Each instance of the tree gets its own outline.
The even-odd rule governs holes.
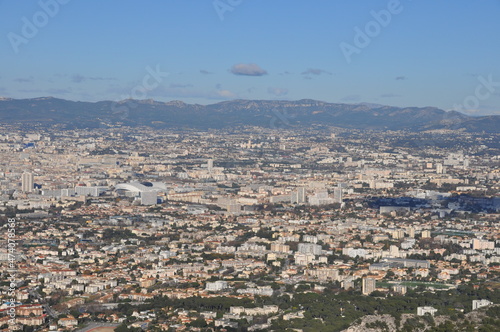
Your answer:
[[[190,323],[189,325],[193,327],[195,327],[202,328],[207,326],[208,325],[205,320],[204,318],[200,317]]]

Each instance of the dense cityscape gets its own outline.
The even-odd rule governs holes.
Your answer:
[[[422,132],[351,130],[333,127],[306,130],[283,125],[281,130],[256,127],[200,131],[121,127],[70,130],[3,126],[0,133],[1,224],[4,230],[0,254],[1,265],[1,331],[88,331],[94,328],[129,331],[498,331],[500,312],[500,183],[499,134],[444,130]]]
[[[0,332],[500,332],[500,46],[495,37],[500,30],[500,0],[462,1],[362,0],[358,1],[222,0],[189,1],[183,0],[120,1],[82,0],[0,0],[0,229]]]

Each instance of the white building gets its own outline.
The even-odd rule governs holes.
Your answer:
[[[338,269],[328,268],[323,268],[319,269],[315,269],[307,270],[303,273],[309,276],[314,277],[320,280],[329,280],[327,279],[334,280],[339,280],[339,273]]]
[[[223,290],[229,288],[228,284],[226,281],[218,280],[219,281],[211,282],[207,282],[206,285],[205,290],[208,291],[218,291]]]
[[[472,249],[479,250],[493,250],[495,246],[495,244],[493,241],[489,241],[481,239],[473,239],[472,242]]]
[[[298,246],[298,252],[304,254],[308,254],[321,255],[322,251],[322,249],[321,245],[319,245],[312,243],[299,243]]]
[[[237,290],[238,295],[239,294],[247,294],[263,296],[272,296],[274,292],[272,288],[269,286],[262,286],[258,287],[250,287],[245,289],[241,289]]]
[[[158,196],[157,197],[157,192],[153,191],[144,191],[142,192],[141,193],[141,205],[153,205],[157,204]]]
[[[362,279],[362,294],[365,295],[369,295],[376,290],[376,280],[373,278],[369,278],[367,277]]]
[[[163,183],[157,182],[132,182],[130,183],[122,183],[115,186],[115,191],[118,196],[132,197],[140,201],[141,205],[153,205],[157,203],[158,193],[167,191],[167,187]]]
[[[472,309],[475,310],[476,310],[483,307],[488,306],[492,304],[492,302],[482,299],[484,300],[473,300],[472,303]]]
[[[23,192],[32,192],[34,188],[34,177],[32,173],[26,172],[22,174],[22,188],[21,188]]]
[[[362,258],[365,258],[367,254],[367,250],[362,248],[343,248],[342,253],[344,255],[354,258],[358,256]]]
[[[291,193],[290,199],[292,204],[303,204],[306,202],[305,189],[306,188],[297,188],[297,190]]]
[[[430,314],[432,317],[437,311],[438,310],[434,308],[429,306],[426,306],[422,307],[417,307],[417,315],[419,316],[423,316],[426,314]]]
[[[343,195],[342,188],[339,187],[334,189],[334,198],[333,196],[334,203],[342,203],[343,201]]]
[[[322,205],[326,205],[333,204],[334,200],[328,196],[328,191],[325,189],[321,190],[318,190],[313,196],[309,196],[308,199],[310,205],[316,205],[314,206]]]
[[[304,254],[296,253],[294,256],[295,264],[305,266],[311,263],[314,263],[315,261],[315,255],[313,254]]]
[[[76,195],[91,196],[96,197],[100,196],[101,193],[105,192],[108,188],[104,186],[76,186],[74,191]]]

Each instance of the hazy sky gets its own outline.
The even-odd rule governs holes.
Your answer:
[[[494,0],[417,0],[386,1],[294,0],[115,0],[0,0],[0,96],[23,98],[46,96],[88,101],[125,99],[129,97],[167,101],[177,99],[185,102],[207,104],[229,99],[298,99],[309,98],[332,102],[358,103],[367,102],[401,106],[435,106],[446,110],[456,108],[468,114],[500,114],[500,0]]]

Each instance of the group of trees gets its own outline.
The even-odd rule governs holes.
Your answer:
[[[418,306],[432,306],[438,309],[438,314],[449,316],[450,321],[456,321],[464,318],[464,314],[471,311],[471,300],[476,299],[488,299],[495,302],[500,296],[500,290],[491,290],[485,287],[460,286],[456,289],[436,292],[426,291],[421,288],[409,290],[406,296],[394,295],[385,297],[369,296],[364,296],[355,291],[343,291],[335,287],[327,287],[323,293],[313,292],[305,285],[295,290],[293,298],[281,292],[271,297],[257,297],[253,300],[226,297],[208,298],[194,297],[182,299],[173,299],[166,297],[157,297],[151,301],[137,307],[125,303],[121,304],[117,310],[129,317],[135,310],[155,310],[161,308],[169,308],[169,313],[176,310],[211,311],[217,312],[219,317],[228,312],[231,306],[253,307],[271,304],[275,304],[286,312],[291,312],[304,310],[304,318],[287,321],[280,319],[274,320],[271,328],[277,330],[284,330],[288,328],[295,328],[307,331],[339,331],[346,328],[365,315],[388,314],[394,317],[398,328],[404,331],[412,331],[411,327],[415,325],[428,327],[433,331],[444,331],[450,323],[436,325],[431,317],[416,318],[415,322],[408,320],[403,324],[401,320],[401,316],[408,313],[415,314]],[[488,318],[483,325],[500,324],[500,308],[493,307],[488,310]],[[201,318],[193,322],[193,327],[206,327]],[[474,324],[463,321],[464,328]],[[377,323],[377,328],[386,329],[381,323]],[[120,331],[132,331],[121,328]]]
[[[434,292],[420,290],[409,290],[406,296],[390,296],[383,298],[372,296],[362,296],[358,292],[348,291],[337,291],[328,287],[324,293],[307,292],[295,294],[288,307],[295,310],[305,310],[305,318],[291,321],[276,320],[273,324],[273,328],[279,330],[286,327],[301,329],[305,331],[338,331],[344,329],[358,319],[366,315],[383,314],[388,314],[395,317],[397,325],[403,330],[413,331],[415,327],[411,328],[411,321],[401,325],[401,315],[408,313],[415,314],[418,306],[432,306],[438,309],[438,315],[448,315],[452,321],[464,316],[462,310],[469,313],[472,309],[471,305],[472,299],[487,299],[494,301],[500,297],[500,290],[490,290],[485,287],[475,288],[471,286],[460,286],[456,289],[444,291]],[[422,319],[418,324],[424,326],[433,326],[433,320]],[[498,307],[492,307],[490,315],[497,318],[500,313]],[[442,327],[438,326],[436,331],[442,331]]]

